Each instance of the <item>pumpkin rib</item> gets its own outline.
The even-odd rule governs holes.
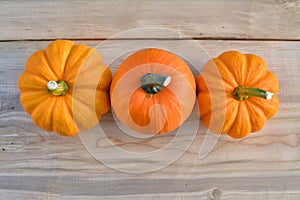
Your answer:
[[[56,78],[53,80],[56,81],[54,80],[58,81],[59,80],[59,76],[57,76],[57,74],[50,65],[50,57],[49,59],[45,51],[46,50],[43,50],[45,58],[48,64],[49,68],[55,76]],[[49,79],[48,81],[50,81]]]
[[[78,129],[75,122],[74,123],[73,115],[70,111],[67,104],[65,100],[65,98],[57,98],[56,101],[56,106],[52,114],[52,120],[56,122],[54,126],[53,124],[53,131],[54,131],[61,135],[66,136],[71,136],[75,135],[78,131]]]
[[[153,98],[138,98],[139,93],[144,93],[144,91],[140,88],[138,88],[132,95],[130,98],[129,103],[128,111],[127,111],[130,115],[131,119],[138,125],[143,127],[148,125],[151,123],[151,119],[149,115],[149,111],[147,107],[145,107],[145,105],[149,104],[153,105]],[[141,116],[135,117],[138,115],[143,115]],[[152,102],[152,103],[148,103],[148,102]]]
[[[278,92],[279,84],[279,83],[275,75],[271,72],[267,72],[263,75],[265,76],[262,76],[260,81],[257,81],[254,85],[253,83],[253,87],[255,87],[263,89],[273,93],[277,93]],[[270,83],[271,81],[272,85],[267,84]]]
[[[229,131],[232,126],[234,123],[234,119],[237,112],[237,107],[236,109],[235,103],[233,99],[230,99],[226,101],[226,103],[225,107],[221,105],[222,106],[217,106],[220,104],[214,104],[217,105],[212,110],[208,109],[207,110],[204,114],[203,110],[200,117],[209,121],[207,122],[206,123],[207,125],[205,126],[210,127],[213,131],[215,127],[211,127],[211,122],[214,121],[214,123],[222,123],[223,125],[223,127],[221,131],[221,134],[224,134]],[[218,119],[219,115],[216,113],[223,113],[224,111],[225,108],[225,119]],[[233,111],[229,108],[233,107]],[[212,119],[212,117],[215,117],[215,119]],[[201,101],[204,102],[208,102],[206,101]],[[231,112],[228,111],[230,110]],[[218,132],[220,131],[219,129]]]
[[[136,58],[131,60],[127,59],[123,61],[123,62],[115,74],[114,77],[118,80],[120,79],[122,75],[126,73],[136,67],[153,63],[157,63],[162,66],[167,66],[171,68],[177,72],[185,77],[192,87],[196,88],[194,80],[194,77],[191,71],[188,72],[178,66],[186,65],[188,67],[184,61],[175,55],[168,52],[164,50],[160,49],[152,48],[148,48],[150,49],[145,49],[135,53],[130,56]],[[113,83],[112,87],[113,88],[114,87],[114,83]],[[151,58],[151,60],[148,59]]]
[[[112,73],[106,65],[106,68],[102,75],[102,76],[99,82],[98,83],[97,89],[104,91],[109,91],[111,82],[112,82]]]
[[[267,72],[266,63],[259,57],[253,54],[245,54],[245,55],[247,59],[247,72],[246,83],[248,83],[244,85],[254,87],[258,83],[261,81],[262,77],[265,77]],[[253,67],[254,66],[256,67]]]
[[[205,112],[202,111],[204,115],[208,113],[214,111],[212,112],[223,110],[221,109],[226,109],[227,104],[232,104],[230,103],[234,101],[226,101],[226,103],[225,103],[223,107],[223,105],[218,103],[218,101],[216,104],[212,105],[212,101],[210,95],[210,93],[204,93],[206,94],[202,94],[202,98],[201,101],[203,105],[204,106],[200,106],[206,108]],[[210,105],[209,107],[205,105],[209,102],[210,102],[209,105]]]
[[[246,63],[241,61],[239,62],[237,61],[242,60],[246,61],[246,57],[242,54],[236,51],[230,51],[228,52],[222,53],[219,57],[218,55],[218,59],[222,61],[228,70],[226,72],[231,74],[233,79],[231,80],[235,80],[237,84],[237,86],[242,85],[243,85],[245,81],[245,77],[243,73],[244,72],[245,64],[240,65],[235,62],[242,63]]]
[[[51,43],[49,44],[44,51],[45,52],[45,56],[47,60],[48,64],[50,68],[53,72],[57,76],[58,80],[53,80],[55,81],[62,80],[65,69],[66,64],[66,60],[70,53],[71,48],[74,46],[74,42],[67,40],[58,40]],[[68,44],[72,47],[66,48],[68,47],[67,44]],[[53,55],[51,54],[55,54],[55,56]]]
[[[97,113],[97,117],[100,116],[109,111],[110,106],[109,95],[107,92],[108,91],[98,90],[97,89],[95,96],[95,107],[97,112],[95,113]],[[107,99],[107,101],[104,101],[100,102],[100,99]],[[106,104],[106,106],[103,106],[103,104]],[[106,97],[103,97],[104,96]]]
[[[73,102],[72,95],[68,93],[64,96],[65,98],[65,102],[68,109],[71,114],[72,117],[74,117],[73,114]]]
[[[226,111],[225,119],[223,126],[222,133],[227,133],[231,129],[235,122],[235,116],[237,115],[238,109],[235,104],[237,102],[233,102],[236,100],[231,99],[229,100],[227,100],[226,105],[226,109],[225,107]]]
[[[21,93],[20,97],[20,101],[23,106],[23,108],[27,113],[32,114],[32,113],[36,107],[38,105],[42,102],[49,98],[46,94],[45,96],[45,92],[40,90],[36,90],[38,91],[26,91]]]
[[[244,102],[239,102],[238,105],[238,112],[234,121],[233,124],[229,130],[227,134],[234,138],[240,138],[244,137],[250,133],[251,131],[251,127],[250,120],[246,118],[249,118],[249,113],[245,106]]]
[[[238,84],[238,83],[234,75],[234,73],[233,75],[225,64],[221,59],[214,59],[214,62],[216,62],[217,69],[219,70],[220,76],[221,76],[223,81],[233,88],[234,88],[239,85]],[[219,79],[219,77],[215,77],[218,79]],[[216,75],[211,75],[214,76]],[[227,76],[224,76],[225,75]]]
[[[76,87],[88,88],[93,89],[104,89],[108,90],[109,85],[110,87],[111,78],[112,80],[112,75],[108,67],[104,64],[100,65],[104,70],[100,71],[99,70],[99,66],[94,66],[94,67],[84,71],[84,72],[79,71],[75,80],[73,83],[74,88],[76,83],[77,83]],[[98,82],[96,83],[95,79],[98,79]]]
[[[130,105],[128,112],[129,112],[131,117],[136,124],[143,127],[149,125],[151,122],[151,120],[154,120],[160,123],[164,120],[162,119],[157,118],[155,119],[151,119],[150,116],[150,110],[152,106],[159,105],[163,108],[167,119],[171,112],[173,116],[178,114],[182,110],[176,109],[180,106],[178,102],[179,101],[175,101],[172,99],[168,98],[164,98],[164,101],[160,101],[158,100],[162,97],[159,96],[166,96],[168,95],[164,93],[172,93],[171,91],[167,91],[168,89],[169,88],[165,88],[159,93],[157,95],[150,98],[145,97],[143,98],[138,98],[136,97],[140,95],[140,93],[145,94],[145,92],[140,88],[139,88],[134,92],[138,92],[136,93],[131,96],[129,105]],[[166,121],[159,132],[157,133],[161,133],[166,131],[164,130],[174,130],[174,127],[179,125],[178,124],[182,121],[180,113],[180,120],[178,120]],[[154,116],[161,117],[163,117],[159,115],[154,113]],[[152,105],[148,107],[144,105]],[[175,125],[173,123],[174,121]]]
[[[74,44],[71,48],[67,57],[65,61],[65,66],[62,73],[63,73],[64,76],[66,73],[67,68],[68,70],[68,63],[70,60],[71,55],[72,55],[74,50],[77,45]],[[63,80],[65,77],[62,77]],[[69,78],[68,80],[70,81]]]
[[[94,104],[93,108],[92,108],[85,103],[82,99],[78,98],[74,98],[73,101],[73,114],[74,118],[77,123],[78,128],[82,130],[83,129],[87,129],[92,127],[98,123],[101,117],[102,116],[98,115],[97,111],[95,110],[96,108]],[[79,110],[78,108],[74,108],[75,105],[79,107]],[[75,110],[76,112],[76,113],[74,112]],[[97,112],[94,112],[95,111]]]
[[[18,86],[21,92],[31,91],[33,90],[37,91],[42,89],[46,90],[45,84],[46,85],[47,85],[47,81],[39,76],[34,74],[33,73],[28,71],[24,71],[20,76],[18,82]],[[37,84],[31,84],[33,83],[39,83]]]
[[[211,101],[210,94],[208,93],[202,93],[198,95],[198,101],[200,102],[199,105],[199,109],[201,116],[204,116],[210,113],[211,113],[210,106],[211,108]],[[209,106],[206,105],[209,104]]]
[[[82,73],[81,69],[84,64],[86,59],[87,59],[90,54],[92,50],[87,47],[88,46],[82,45],[74,45],[70,53],[70,55],[72,55],[72,59],[70,58],[71,56],[69,56],[67,61],[66,62],[66,66],[64,74],[64,78],[68,80],[70,81],[68,82],[74,83],[75,79],[78,75],[79,72]],[[84,52],[80,51],[78,56],[73,56],[75,55],[79,53],[76,52],[80,47],[87,48],[83,51]],[[72,63],[70,63],[70,60],[75,59],[73,57],[77,58],[76,59],[76,61]]]
[[[250,111],[251,115],[249,113],[249,116],[250,122],[252,126],[251,127],[251,132],[256,132],[262,129],[264,124],[266,123],[267,118],[265,116],[263,111],[254,104],[250,103],[247,100],[245,103],[247,107],[247,110]],[[257,116],[260,116],[259,121],[257,117]]]
[[[208,91],[220,92],[227,91],[232,91],[234,88],[235,87],[231,84],[227,84],[229,83],[225,82],[218,77],[215,77],[209,74],[203,74],[199,75],[202,76],[204,84],[206,85],[205,88]]]
[[[44,130],[49,131],[53,131],[53,125],[52,121],[53,117],[53,111],[55,108],[55,104],[56,102],[54,101],[49,97],[42,101],[38,103],[35,108],[31,113],[32,119],[37,126],[42,127],[43,127]],[[45,111],[45,107],[49,108]],[[52,120],[49,120],[50,119]]]
[[[278,96],[273,96],[271,103],[268,101],[263,101],[260,99],[254,97],[248,100],[253,104],[260,109],[263,110],[264,114],[265,115],[267,119],[269,119],[274,116],[275,113],[277,112],[279,101],[277,97]]]
[[[25,69],[26,72],[31,72],[31,73],[43,78],[48,81],[50,80],[57,79],[59,79],[58,78],[51,68],[49,67],[49,63],[44,50],[37,50],[27,59]],[[43,58],[45,59],[43,62]]]

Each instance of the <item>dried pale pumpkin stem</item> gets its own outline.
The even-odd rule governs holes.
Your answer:
[[[65,95],[68,90],[68,85],[65,81],[61,80],[57,82],[56,82],[52,80],[48,82],[47,87],[47,91],[51,94],[56,96],[60,96]]]
[[[274,93],[257,88],[253,88],[249,87],[239,86],[240,87],[236,87],[233,93],[234,97],[238,100],[247,100],[249,97],[250,96],[260,97],[265,99],[267,100],[271,100]]]
[[[159,74],[148,73],[141,77],[141,81],[142,87],[147,93],[147,97],[151,97],[152,95],[157,93],[163,89],[163,87],[165,87],[170,84],[171,80],[171,78],[172,77],[160,74]]]

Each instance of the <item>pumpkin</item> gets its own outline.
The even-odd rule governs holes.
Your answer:
[[[108,111],[110,107],[109,96],[109,88],[112,77],[110,69],[102,63],[102,59],[99,53],[87,46],[82,44],[74,44],[74,42],[66,40],[58,40],[50,43],[44,50],[37,50],[28,58],[24,72],[19,76],[18,85],[21,93],[20,100],[24,110],[30,114],[34,123],[41,128],[47,131],[53,131],[64,136],[72,136],[76,134],[81,130],[87,129],[97,124],[101,116]]]
[[[148,134],[163,134],[175,130],[185,121],[192,111],[196,100],[196,88],[195,79],[190,69],[184,61],[175,55],[167,51],[156,48],[149,48],[135,52],[123,61],[116,72],[112,81],[110,93],[111,99],[111,104],[114,112],[119,120],[128,128],[139,133]]]
[[[209,128],[212,132],[226,134],[234,138],[241,138],[246,136],[252,132],[256,132],[262,129],[268,119],[274,116],[278,109],[279,105],[279,101],[277,95],[279,84],[275,75],[267,70],[265,61],[257,55],[249,54],[245,54],[235,51],[229,51],[223,53],[216,58],[214,58],[207,62],[203,68],[203,71],[196,77],[197,91],[197,97],[200,117],[205,126]]]

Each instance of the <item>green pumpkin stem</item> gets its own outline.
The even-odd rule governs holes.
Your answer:
[[[65,81],[61,80],[57,82],[56,82],[52,80],[48,82],[47,87],[47,91],[51,94],[57,96],[61,96],[65,95],[68,90],[68,85]]]
[[[236,87],[233,93],[234,97],[238,100],[247,100],[249,97],[250,96],[260,97],[265,99],[267,100],[271,100],[274,93],[257,88],[253,88],[249,87],[239,86],[240,87]]]
[[[141,77],[141,81],[142,89],[144,89],[147,94],[146,97],[151,97],[152,95],[157,93],[163,89],[163,87],[165,87],[169,85],[171,81],[171,77],[166,75],[158,74],[148,73]]]

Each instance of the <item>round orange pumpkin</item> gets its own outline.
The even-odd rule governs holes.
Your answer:
[[[38,126],[47,131],[54,131],[63,136],[71,136],[76,134],[81,130],[90,128],[98,123],[102,114],[108,111],[110,107],[109,96],[109,88],[112,77],[111,72],[108,67],[103,64],[101,55],[88,46],[80,44],[74,44],[74,42],[66,40],[58,40],[49,44],[46,49],[34,52],[27,60],[25,70],[19,77],[18,85],[21,92],[20,100],[24,110],[30,114],[34,123]]]
[[[207,127],[213,132],[227,134],[234,138],[241,138],[247,136],[249,133],[261,130],[267,120],[273,116],[277,112],[279,105],[279,101],[276,94],[278,90],[279,86],[278,80],[274,74],[267,70],[265,61],[261,58],[252,54],[245,54],[235,51],[223,52],[220,56],[207,62],[203,69],[202,73],[198,75],[196,80],[197,88],[197,96],[200,112],[200,116],[203,123]],[[222,128],[215,128],[219,125],[216,122],[220,123]],[[216,118],[212,126],[213,116]],[[224,111],[224,118],[220,117]],[[212,101],[214,97],[214,104]]]
[[[177,128],[185,121],[192,111],[196,99],[195,92],[196,85],[194,77],[190,69],[184,61],[175,55],[165,50],[154,48],[150,48],[141,50],[131,55],[125,59],[118,69],[112,81],[110,94],[112,107],[117,117],[126,127],[138,132],[148,134],[161,134],[172,131]]]

